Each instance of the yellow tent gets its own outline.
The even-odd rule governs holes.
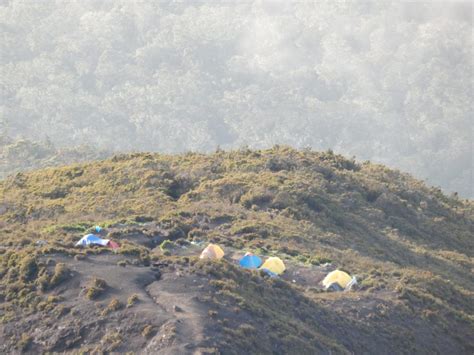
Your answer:
[[[260,268],[261,269],[265,269],[273,273],[278,275],[283,273],[284,272],[286,268],[283,262],[280,258],[276,257],[269,257],[263,264]]]
[[[325,288],[328,288],[331,284],[336,283],[342,288],[345,289],[352,280],[351,276],[345,272],[338,270],[336,270],[331,272],[324,278],[323,282],[322,282]]]
[[[221,259],[225,254],[221,247],[217,245],[213,244],[209,244],[202,252],[200,256],[201,259],[206,259],[204,258],[211,259]]]

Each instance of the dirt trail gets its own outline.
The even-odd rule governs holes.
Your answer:
[[[180,275],[178,271],[171,273],[164,273],[160,281],[154,282],[147,287],[147,291],[150,296],[160,308],[166,311],[169,316],[169,320],[163,325],[146,347],[145,353],[162,354],[198,354],[206,352],[205,326],[209,322],[206,308],[198,302],[199,289],[205,280],[200,280],[196,277],[184,276]]]

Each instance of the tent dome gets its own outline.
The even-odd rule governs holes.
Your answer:
[[[280,258],[276,257],[269,257],[265,262],[260,268],[269,271],[274,274],[278,275],[282,274],[285,270],[286,268],[283,262]]]
[[[225,254],[221,247],[215,244],[209,244],[202,252],[200,256],[200,259],[221,259]]]
[[[344,271],[336,270],[331,272],[324,278],[323,283],[324,288],[328,288],[331,284],[336,283],[342,288],[345,289],[349,284],[352,280],[352,277]]]
[[[105,246],[109,243],[109,240],[107,239],[103,239],[93,234],[88,234],[81,238],[76,244],[76,246],[85,246],[89,245],[94,244]]]
[[[251,269],[256,269],[262,265],[262,259],[259,257],[255,255],[250,254],[246,254],[245,256],[240,259],[239,264],[241,267]]]

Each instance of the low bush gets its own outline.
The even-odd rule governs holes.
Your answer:
[[[31,256],[27,256],[22,259],[20,266],[20,276],[21,280],[25,282],[29,282],[35,279],[38,271],[38,265],[37,265],[35,257]]]
[[[151,325],[146,325],[143,329],[141,334],[142,334],[143,337],[148,338],[152,336],[154,332],[154,327]]]
[[[64,263],[59,263],[55,265],[54,273],[52,277],[51,276],[50,286],[51,288],[55,287],[66,280],[70,275],[70,271]]]
[[[94,278],[91,283],[89,287],[86,290],[86,297],[90,300],[94,300],[96,299],[106,291],[107,285],[106,281],[98,278]]]
[[[168,240],[164,240],[159,246],[160,250],[164,251],[167,250],[171,250],[175,248],[176,248],[176,244],[172,241]]]
[[[104,336],[101,341],[102,346],[102,350],[106,353],[114,352],[115,351],[122,345],[123,341],[123,339],[119,332],[109,332],[104,335]]]
[[[127,308],[129,308],[136,304],[139,300],[139,298],[138,294],[133,294],[128,298],[127,303]]]
[[[104,316],[108,315],[108,314],[116,311],[122,308],[123,308],[123,304],[118,300],[115,298],[113,298],[108,305],[102,312],[101,315]]]

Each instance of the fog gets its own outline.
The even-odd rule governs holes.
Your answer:
[[[472,94],[472,4],[459,2],[355,2],[351,1],[283,2],[256,1],[220,2],[103,0],[57,1],[0,1],[1,60],[0,73],[2,130],[12,138],[49,139],[58,147],[86,144],[93,147],[120,151],[141,150],[163,152],[208,151],[242,147],[261,148],[281,144],[324,150],[328,149],[364,160],[378,162],[409,172],[431,184],[473,198]]]

